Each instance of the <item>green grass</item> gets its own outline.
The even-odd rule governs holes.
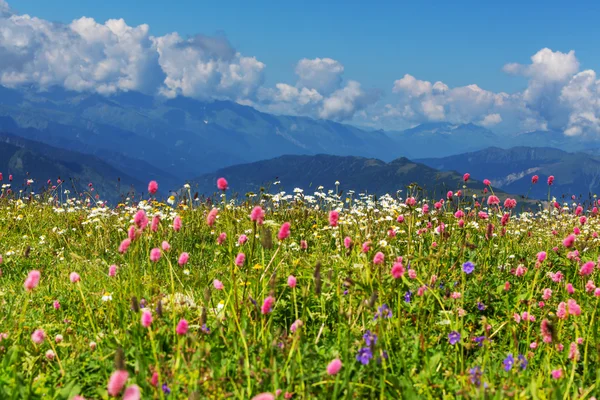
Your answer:
[[[0,199],[0,269],[0,332],[7,333],[0,343],[0,399],[72,399],[75,395],[106,400],[108,379],[117,367],[130,373],[126,386],[138,385],[144,398],[249,399],[260,393],[282,391],[278,398],[310,399],[401,398],[560,398],[585,399],[597,393],[599,350],[597,314],[598,297],[585,289],[587,281],[597,279],[596,267],[591,276],[579,276],[582,263],[598,260],[598,218],[587,209],[588,220],[582,225],[573,206],[512,216],[504,228],[499,221],[505,210],[495,207],[486,221],[481,219],[468,191],[462,200],[447,201],[439,211],[429,199],[429,214],[422,214],[423,198],[413,208],[389,197],[341,199],[327,193],[317,196],[268,196],[243,203],[217,202],[218,218],[212,229],[205,219],[211,207],[197,201],[174,207],[154,202],[91,209],[72,200],[60,207],[45,200]],[[119,243],[126,238],[135,213],[143,207],[150,220],[155,214],[162,217],[157,233],[148,226],[123,255],[118,252]],[[558,304],[574,298],[582,314],[556,318]],[[259,203],[266,212],[266,222],[260,227],[250,220],[250,210]],[[40,285],[28,293],[23,284],[31,270],[41,271]],[[546,318],[554,329],[553,343],[543,343],[539,324]],[[171,246],[156,263],[149,260],[150,251],[166,240]],[[153,314],[151,327],[142,327],[139,301]],[[344,365],[337,375],[327,375],[327,364],[338,357]],[[390,271],[399,256],[407,273],[395,280]],[[291,237],[279,241],[276,235],[283,222],[291,222]],[[561,242],[577,226],[581,231],[570,250]],[[327,213],[336,207],[340,212],[339,226],[331,228]],[[272,312],[262,314],[261,305],[270,294],[276,299]],[[38,328],[47,334],[43,343],[35,345],[30,336]],[[188,334],[178,335],[175,328],[182,318],[189,322]],[[373,355],[365,366],[356,359],[360,349]],[[534,315],[535,321],[515,321],[514,313]],[[368,329],[378,339],[369,347],[363,338]],[[189,262],[181,267],[177,262],[182,251],[190,254]],[[454,214],[460,208],[466,212],[461,229]],[[179,233],[172,228],[174,216],[180,216],[183,223]],[[568,358],[572,342],[580,355],[577,360]],[[454,346],[448,339],[451,332],[458,332],[461,338]],[[469,260],[476,265],[469,275],[461,266]],[[504,362],[511,353],[515,364],[507,372]],[[373,264],[376,252],[383,252],[384,264]],[[242,267],[234,264],[239,252],[247,257]],[[554,282],[547,273],[563,273],[562,282]],[[552,289],[552,296],[541,305],[544,288]],[[77,271],[82,281],[72,284],[68,275]],[[538,264],[536,254],[545,250],[549,258]],[[294,289],[286,283],[290,274],[298,279]],[[390,314],[374,317],[385,303]],[[116,276],[108,276],[109,265],[118,265]],[[303,325],[294,333],[289,328],[298,319]],[[554,380],[550,372],[561,369],[563,377]],[[240,233],[249,236],[246,244],[238,245]],[[512,273],[520,266],[527,268],[522,277]],[[219,233],[227,233],[225,243],[217,245]],[[223,291],[214,289],[215,278],[224,284]],[[350,237],[354,246],[345,248],[344,237]],[[371,242],[368,253],[362,252],[364,242]],[[157,373],[158,386],[152,386],[152,374]],[[566,257],[573,250],[580,252],[575,259]],[[572,283],[575,293],[568,294],[566,284]],[[45,356],[50,349],[56,356],[50,360]],[[443,223],[443,233],[434,232]]]

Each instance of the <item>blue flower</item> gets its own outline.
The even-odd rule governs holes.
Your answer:
[[[469,274],[473,272],[475,265],[470,261],[468,261],[464,263],[462,267],[463,271],[467,274]]]
[[[378,320],[376,319],[380,317],[387,318],[391,318],[393,315],[391,310],[387,304],[384,304],[380,307],[379,307],[377,312],[374,317],[374,320]]]
[[[168,395],[169,393],[170,395],[171,391],[169,387],[168,387],[166,383],[165,383],[162,385],[162,389],[164,393]]]
[[[357,361],[361,362],[363,365],[367,365],[372,357],[373,357],[371,350],[369,347],[365,347],[360,349],[356,357]]]
[[[480,336],[476,337],[472,340],[475,341],[477,343],[479,347],[483,346],[483,342],[488,339],[484,336]]]
[[[454,345],[459,342],[461,337],[460,333],[456,331],[453,331],[448,334],[448,340],[451,345]]]
[[[528,362],[526,358],[521,354],[519,354],[518,357],[519,364],[522,369],[523,370],[525,370],[527,368],[528,364]]]
[[[373,333],[370,332],[370,330],[367,330],[363,336],[363,338],[367,346],[369,346],[369,347],[376,344],[377,342],[377,335]]]
[[[508,372],[509,371],[511,370],[514,364],[514,358],[511,352],[506,358],[503,362],[504,368],[504,370]]]
[[[469,371],[470,377],[470,382],[476,386],[481,386],[481,381],[482,371],[480,367],[479,366],[475,366],[475,367],[470,369]]]

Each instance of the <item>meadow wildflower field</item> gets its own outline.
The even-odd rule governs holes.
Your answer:
[[[523,207],[524,201],[495,195],[488,181],[486,190],[470,190],[467,175],[464,184],[433,199],[411,187],[396,194],[377,197],[359,193],[339,193],[337,185],[317,191],[233,196],[236,189],[220,178],[213,199],[195,198],[189,186],[163,203],[154,198],[159,185],[151,181],[147,195],[110,206],[96,200],[91,183],[87,195],[75,196],[59,186],[40,195],[3,189],[0,201],[0,399],[304,399],[487,398],[590,399],[599,392],[598,284],[600,219],[595,198],[552,198],[551,183],[532,178],[532,184],[548,185],[549,200]]]

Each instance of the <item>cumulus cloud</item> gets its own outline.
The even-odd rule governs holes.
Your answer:
[[[27,15],[13,14],[4,0],[0,0],[0,84],[9,87],[18,87],[24,85],[37,85],[41,90],[57,85],[73,91],[90,91],[107,95],[121,91],[133,90],[153,94],[159,93],[171,97],[178,95],[204,99],[228,99],[236,101],[254,96],[257,89],[263,82],[265,65],[253,57],[246,57],[237,52],[225,38],[199,35],[183,39],[177,32],[158,37],[152,36],[148,25],[128,26],[123,19],[112,19],[100,24],[91,18],[81,18],[67,24],[54,23]]]
[[[227,41],[198,36],[186,40],[176,33],[172,33],[161,37],[153,38],[154,45],[159,55],[159,63],[166,76],[161,93],[169,97],[180,95],[208,100],[213,99],[221,99],[242,100],[253,96],[256,91],[263,83],[265,64],[259,61],[254,57],[246,57],[234,51]]]
[[[340,88],[342,81],[342,75],[344,68],[342,64],[335,60],[328,58],[305,59],[299,61],[296,67],[295,71],[299,78],[296,86],[314,89],[324,95],[328,95]]]
[[[531,57],[531,63],[526,65],[515,63],[506,64],[503,69],[506,73],[522,76],[528,79],[527,87],[523,91],[512,94],[488,91],[475,85],[450,88],[442,82],[422,81],[408,74],[393,83],[392,92],[396,94],[398,102],[386,104],[381,114],[385,119],[419,123],[430,121],[446,121],[454,123],[472,122],[499,131],[515,133],[534,130],[559,130],[568,135],[600,134],[600,83],[594,71],[590,70],[579,72],[579,63],[573,50],[566,53],[543,48]]]
[[[258,102],[252,105],[269,112],[281,114],[308,115],[318,118],[329,119],[339,121],[351,119],[366,108],[377,102],[380,97],[380,91],[364,89],[359,82],[352,80],[344,82],[342,75],[344,68],[342,64],[335,60],[327,58],[316,58],[314,59],[303,59],[298,62],[295,71],[298,77],[295,85],[280,83],[276,84],[274,88],[261,88],[258,95]]]

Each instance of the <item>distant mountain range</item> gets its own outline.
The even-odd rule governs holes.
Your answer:
[[[586,198],[600,191],[600,160],[594,156],[583,152],[571,153],[551,148],[527,147],[518,147],[507,149],[493,147],[478,151],[449,157],[421,159],[417,161],[436,169],[464,173],[469,172],[474,177],[481,180],[489,179],[494,186],[508,192],[525,194],[529,193],[530,197],[541,199],[547,198],[548,192],[547,180],[548,176],[553,175],[555,180],[551,190],[552,195],[559,197],[566,195]],[[539,175],[539,182],[533,186],[530,179],[535,175]]]
[[[273,175],[284,178],[289,172],[290,183],[300,181],[308,185],[317,178],[303,177],[307,165],[319,165],[311,170],[314,176],[326,178],[320,171],[329,171],[332,180],[357,179],[355,188],[379,192],[393,189],[409,180],[423,184],[436,181],[433,175],[448,177],[413,163],[415,170],[399,178],[396,174],[398,160],[419,159],[430,167],[447,171],[469,172],[479,179],[488,178],[511,193],[526,193],[529,189],[525,176],[535,170],[542,178],[551,173],[557,177],[555,190],[582,194],[596,190],[596,159],[600,157],[600,142],[588,137],[569,137],[560,132],[532,132],[509,136],[498,136],[486,128],[472,124],[428,123],[402,131],[371,131],[330,121],[302,117],[270,115],[236,103],[225,101],[204,102],[182,97],[168,99],[150,96],[135,92],[126,92],[107,97],[96,94],[71,92],[56,88],[41,93],[32,88],[15,90],[0,86],[0,130],[30,141],[22,141],[20,148],[60,162],[64,155],[58,156],[57,150],[68,151],[74,161],[82,166],[102,162],[114,170],[102,176],[108,179],[120,176],[135,187],[154,179],[160,182],[163,193],[181,188],[183,183],[196,177],[202,182],[215,171],[242,164],[256,166],[253,162],[268,160]],[[298,158],[286,168],[284,164],[272,164],[283,155],[311,155],[315,158]],[[375,166],[382,173],[400,179],[387,186],[387,181],[367,174]],[[577,154],[541,149],[535,152],[514,146],[560,148]],[[531,196],[545,198],[545,189],[539,185],[532,189]],[[267,181],[267,175],[259,175],[251,182],[263,185]],[[317,154],[359,157],[325,159]],[[30,161],[29,172],[43,171]],[[343,168],[359,168],[362,172],[355,169],[352,175]],[[53,152],[44,152],[44,146],[52,146]],[[362,179],[365,172],[372,184]],[[346,180],[349,189],[355,181]],[[327,165],[327,161],[345,166]],[[452,180],[443,183],[456,186]]]
[[[64,181],[59,191],[69,190],[72,197],[85,192],[90,196],[101,195],[100,199],[116,201],[121,194],[126,195],[132,188],[137,192],[144,189],[144,184],[135,178],[125,174],[96,157],[57,148],[4,133],[0,133],[0,170],[3,174],[2,184],[10,184],[13,191],[18,192],[29,186],[32,191],[39,193],[45,190],[50,186],[56,185],[59,179]],[[93,183],[94,193],[89,190],[88,183]],[[29,178],[34,182],[27,186]],[[12,174],[12,181],[8,180]],[[50,180],[51,184],[46,183]]]
[[[416,163],[405,158],[399,158],[387,163],[378,159],[349,156],[339,156],[325,155],[303,156],[288,155],[262,161],[223,168],[213,173],[203,175],[193,181],[195,189],[204,194],[211,194],[216,191],[215,182],[221,176],[226,177],[232,189],[242,196],[249,192],[258,193],[261,188],[270,193],[282,191],[292,194],[295,188],[299,188],[312,195],[322,185],[325,191],[335,188],[335,182],[340,181],[339,190],[344,191],[353,190],[357,194],[361,192],[379,195],[387,193],[393,195],[402,190],[402,198],[407,196],[407,186],[417,184],[419,188],[424,190],[429,198],[445,197],[448,190],[455,191],[462,188],[463,176],[451,171],[439,171],[422,164]],[[485,186],[479,181],[474,180],[469,182],[469,188],[479,190]],[[273,182],[281,182],[274,187]],[[416,195],[417,190],[413,189]]]

